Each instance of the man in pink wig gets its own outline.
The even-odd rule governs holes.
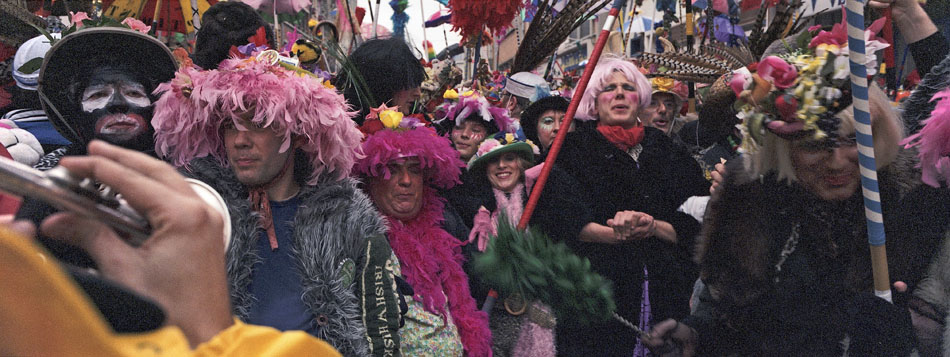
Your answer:
[[[227,266],[233,313],[246,322],[287,330],[303,330],[326,341],[345,355],[390,355],[398,353],[400,308],[390,269],[392,252],[385,238],[385,225],[367,197],[357,188],[356,181],[349,177],[351,167],[359,157],[360,133],[351,119],[343,96],[314,77],[267,61],[253,58],[225,60],[214,70],[200,72],[193,68],[182,68],[173,80],[157,89],[162,92],[152,123],[156,131],[156,152],[181,168],[184,172],[213,186],[224,198],[231,212],[233,231],[227,253]]]
[[[486,314],[478,310],[469,288],[468,278],[463,269],[462,241],[448,233],[443,227],[445,202],[438,194],[438,189],[446,189],[459,183],[460,168],[464,165],[448,140],[439,136],[435,131],[391,108],[373,109],[363,125],[381,130],[363,129],[368,135],[362,146],[366,157],[357,161],[353,172],[365,179],[365,188],[374,203],[387,219],[389,231],[387,236],[396,258],[395,271],[411,285],[415,293],[406,298],[409,307],[405,325],[399,332],[404,355],[463,356],[491,356],[491,335]],[[373,123],[381,120],[382,126]]]

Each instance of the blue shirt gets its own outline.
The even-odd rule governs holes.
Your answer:
[[[266,232],[262,232],[257,240],[256,251],[263,261],[254,267],[253,274],[248,290],[257,299],[250,307],[249,316],[246,322],[259,325],[270,326],[282,331],[293,330],[302,330],[316,336],[319,328],[314,317],[302,300],[303,292],[302,279],[293,252],[293,221],[300,202],[298,197],[281,202],[270,201],[272,216],[279,249],[272,250]]]

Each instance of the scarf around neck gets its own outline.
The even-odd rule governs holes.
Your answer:
[[[645,136],[645,128],[641,125],[637,125],[629,129],[625,129],[620,126],[609,126],[598,123],[597,129],[606,139],[625,152],[639,144]]]
[[[426,310],[445,319],[445,310],[446,304],[457,327],[463,347],[469,356],[488,356],[491,352],[491,333],[488,326],[487,314],[477,309],[475,301],[470,292],[468,278],[462,268],[463,256],[461,250],[463,242],[452,236],[442,228],[444,202],[430,188],[425,188],[423,206],[418,216],[409,221],[405,222],[387,216],[388,236],[391,247],[402,267],[402,273],[415,291],[415,299],[421,302]]]

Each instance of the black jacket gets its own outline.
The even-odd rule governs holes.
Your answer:
[[[872,296],[870,260],[861,190],[842,202],[822,201],[797,185],[777,180],[775,173],[759,178],[751,177],[738,161],[730,165],[721,196],[709,204],[703,230],[707,242],[702,251],[701,269],[706,288],[700,295],[697,311],[683,322],[699,331],[700,355],[842,355],[840,342],[847,334],[851,340],[849,355],[905,355],[914,342],[907,310],[899,305],[892,305]],[[913,164],[901,162],[913,156],[905,153],[885,170],[880,170],[880,188],[887,241],[887,260],[891,281],[905,281],[912,290],[921,278],[946,228],[946,219],[928,220],[931,212],[946,215],[947,204],[920,198],[919,172],[912,173]],[[794,234],[798,237],[794,250],[783,259],[781,254]]]
[[[679,243],[675,245],[654,238],[617,245],[571,241],[567,242],[579,255],[589,258],[593,270],[612,281],[614,285],[614,297],[619,315],[636,324],[639,320],[640,305],[645,266],[649,272],[649,288],[653,323],[672,317],[681,317],[688,314],[688,301],[693,283],[698,275],[696,267],[692,261],[693,245],[700,226],[694,218],[676,210],[689,196],[708,195],[709,185],[696,161],[688,153],[657,129],[647,128],[641,144],[643,149],[637,161],[611,143],[590,123],[569,134],[557,159],[557,167],[571,175],[579,183],[579,189],[591,207],[591,215],[594,222],[604,224],[619,211],[634,210],[652,215],[655,219],[669,222],[677,232]],[[570,322],[559,321],[558,350],[566,354],[625,355],[631,354],[637,339],[631,330],[614,321],[598,326],[570,326]]]

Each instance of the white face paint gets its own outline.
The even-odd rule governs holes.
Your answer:
[[[96,84],[88,86],[83,92],[81,99],[82,110],[85,112],[91,112],[95,110],[105,108],[109,103],[115,99],[124,100],[129,106],[140,107],[146,107],[152,104],[143,85],[135,82],[121,80],[110,83]],[[118,94],[123,98],[114,98]]]

